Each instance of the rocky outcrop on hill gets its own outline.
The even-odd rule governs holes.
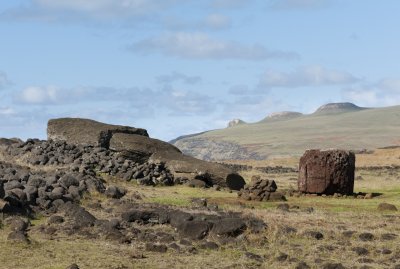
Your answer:
[[[242,120],[238,119],[234,119],[229,122],[227,127],[229,128],[232,127],[240,125],[247,123]]]
[[[319,115],[333,114],[337,113],[352,112],[362,110],[366,108],[362,108],[352,103],[345,102],[347,103],[330,103],[322,106],[317,109],[314,113],[314,115],[318,114]]]
[[[285,111],[281,112],[276,112],[269,115],[267,117],[260,121],[261,123],[264,122],[269,122],[287,120],[297,118],[303,116],[303,114],[299,112]]]
[[[231,170],[221,165],[200,160],[185,155],[176,147],[168,143],[148,137],[146,130],[128,127],[114,126],[83,119],[58,119],[56,120],[50,120],[48,128],[49,139],[57,141],[65,141],[71,144],[100,146],[106,149],[119,153],[121,157],[126,158],[135,162],[143,162],[145,161],[165,163],[165,166],[174,174],[175,178],[191,179],[203,177],[210,186],[217,185],[238,190],[242,188],[245,183],[242,177]]]
[[[298,190],[304,193],[321,194],[332,195],[336,193],[347,195],[353,194],[354,190],[355,157],[353,152],[341,150],[327,150],[323,151],[319,150],[307,150],[300,160],[299,169]]]

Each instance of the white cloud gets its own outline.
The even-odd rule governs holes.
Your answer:
[[[331,0],[273,0],[270,5],[271,8],[274,9],[290,10],[291,9],[312,9],[324,7],[330,4]]]
[[[76,91],[71,96],[71,93],[67,93],[62,89],[58,87],[54,86],[49,86],[41,87],[35,86],[31,86],[24,89],[15,96],[14,95],[14,100],[18,103],[30,104],[37,105],[42,105],[55,104],[63,102],[68,102],[72,97],[76,95]]]
[[[214,29],[220,29],[229,28],[231,25],[231,21],[229,17],[219,14],[210,14],[205,18],[204,25],[207,27]]]
[[[137,21],[145,18],[142,22],[148,22],[147,17],[152,16],[152,21],[156,21],[160,17],[155,15],[175,6],[180,3],[184,2],[184,0],[96,0],[27,0],[27,5],[17,5],[13,8],[7,10],[1,14],[2,18],[25,20],[33,20],[47,22],[92,22],[118,22]]]
[[[81,13],[94,17],[115,17],[141,15],[151,12],[157,11],[175,4],[180,1],[176,0],[164,0],[162,1],[156,0],[90,0],[34,0],[33,2],[34,6],[45,9],[59,11],[67,11]]]
[[[269,70],[264,73],[260,81],[260,86],[265,87],[283,87],[292,88],[310,86],[324,86],[346,84],[351,84],[359,81],[359,79],[347,72],[329,69],[323,67],[318,65],[310,66],[301,67],[290,73],[277,71],[273,70]]]
[[[379,81],[379,82],[345,89],[342,91],[343,99],[354,102],[360,105],[369,107],[380,106],[385,106],[400,105],[400,79],[390,79],[386,78]]]
[[[14,109],[13,109],[9,107],[0,107],[0,115],[7,116],[15,114],[15,113]]]
[[[215,109],[216,102],[209,96],[195,91],[183,90],[178,90],[168,86],[159,90],[128,88],[119,89],[103,87],[80,87],[69,89],[65,89],[54,86],[48,86],[40,87],[32,86],[24,89],[14,96],[14,102],[18,104],[32,105],[51,106],[57,105],[67,107],[96,107],[97,110],[100,103],[108,107],[115,105],[120,109],[123,106],[129,107],[130,111],[135,110],[143,114],[154,114],[154,111],[163,111],[176,116],[201,115],[212,113]]]
[[[163,99],[163,103],[166,105],[170,112],[170,115],[177,116],[204,115],[212,113],[216,108],[216,101],[212,97],[192,91],[171,89],[165,96]]]
[[[186,84],[196,84],[201,82],[202,80],[203,79],[199,76],[190,76],[177,72],[172,72],[172,73],[168,75],[164,75],[156,77],[157,82],[162,83],[168,83],[166,84],[172,83],[178,81],[182,82]]]
[[[288,52],[275,50],[269,50],[263,46],[258,44],[250,45],[245,45],[232,41],[224,41],[211,38],[209,35],[202,33],[194,33],[178,32],[176,33],[172,33],[153,38],[146,39],[136,43],[129,47],[131,51],[144,53],[145,54],[156,52],[169,56],[173,56],[182,58],[201,59],[237,59],[258,61],[268,59],[281,59],[290,60],[299,58],[298,54],[292,52]]]

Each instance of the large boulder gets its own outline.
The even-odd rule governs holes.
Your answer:
[[[318,194],[324,194],[331,195],[335,193],[339,193],[348,195],[353,194],[354,188],[355,159],[355,155],[353,152],[341,150],[307,150],[300,160],[299,169],[298,188],[300,192]]]
[[[61,118],[59,119],[55,119],[49,120],[47,130],[48,139],[56,141],[65,141],[72,144],[81,144],[97,146],[108,148],[111,139],[114,134],[119,133],[134,134],[148,137],[147,130],[143,129],[125,126],[113,125],[101,123],[93,120],[77,118]]]
[[[143,156],[144,155],[148,155],[150,159],[156,162],[164,162],[169,169],[173,172],[175,177],[185,177],[189,179],[199,179],[205,181],[209,186],[216,185],[236,190],[240,190],[245,184],[244,179],[239,175],[228,168],[219,164],[204,161],[185,155],[177,148],[169,143],[143,136],[119,133],[114,135],[110,141],[110,149],[117,151],[124,152],[129,155],[130,154]]]

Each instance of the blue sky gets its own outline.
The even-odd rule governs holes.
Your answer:
[[[400,1],[390,0],[191,0],[3,0],[0,6],[0,137],[45,138],[47,120],[56,117],[84,117],[111,123],[147,128],[152,137],[168,140],[180,135],[225,127],[229,119],[240,118],[249,122],[258,121],[273,112],[289,110],[310,113],[324,103],[350,101],[362,106],[375,107],[400,104],[400,16]]]

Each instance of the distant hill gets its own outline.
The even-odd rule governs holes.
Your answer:
[[[325,105],[324,105],[317,109],[313,114],[315,115],[334,114],[342,113],[353,112],[363,110],[367,108],[363,108],[351,103],[330,103]]]
[[[267,122],[287,120],[292,119],[303,116],[303,114],[298,112],[285,111],[283,112],[276,112],[269,115],[267,117],[260,121],[260,123]]]
[[[236,127],[210,131],[174,140],[173,143],[184,152],[190,155],[201,158],[205,157],[209,160],[238,159],[263,159],[280,156],[299,156],[308,148],[338,148],[354,150],[373,149],[390,146],[400,146],[400,106],[381,108],[362,108],[350,103],[333,103],[322,106],[313,113],[308,115],[295,112],[289,112],[273,114],[258,123],[250,123],[234,126]]]

